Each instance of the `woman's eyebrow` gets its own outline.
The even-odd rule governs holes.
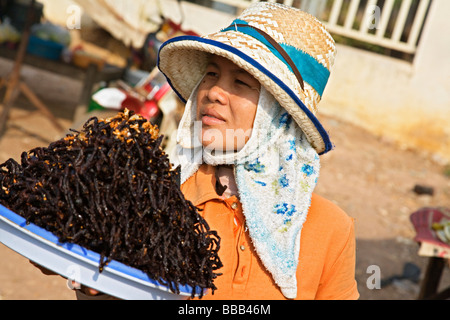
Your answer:
[[[214,67],[218,69],[219,69],[219,66],[214,62],[209,62],[207,65],[207,67]]]
[[[252,75],[251,77],[251,74],[244,70],[240,68],[239,68],[235,70],[232,70],[233,73],[240,74],[254,78],[253,77]]]
[[[251,76],[248,72],[241,68],[237,66],[236,66],[230,70],[233,73],[246,75]],[[219,65],[213,61],[212,61],[208,63],[207,67],[213,67],[219,69],[220,69]]]
[[[243,69],[237,66],[234,67],[236,68],[231,69],[230,72],[236,75],[242,75],[254,79],[254,78],[250,73]],[[216,68],[217,70],[221,70],[220,69],[219,65],[215,62],[214,61],[210,61],[207,66],[207,68],[209,67]],[[257,81],[256,78],[255,81]]]

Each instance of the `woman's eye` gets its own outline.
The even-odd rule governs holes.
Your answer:
[[[235,80],[237,84],[247,86],[245,87],[250,87],[250,85],[249,85],[245,82],[241,80],[237,79]]]
[[[218,75],[216,72],[210,71],[206,73],[207,76],[212,77],[217,77]]]

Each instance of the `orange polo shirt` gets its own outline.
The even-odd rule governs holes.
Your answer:
[[[250,299],[258,300],[273,299],[285,299],[269,273],[262,264],[253,248],[249,234],[245,227],[245,222],[240,201],[236,196],[225,199],[217,194],[215,188],[215,168],[207,165],[202,165],[199,170],[182,185],[181,189],[187,199],[197,206],[212,230],[216,230],[221,238],[219,253],[223,266],[218,272],[223,274],[214,280],[217,288],[214,294],[208,293],[202,299],[233,299],[237,300]],[[335,300],[358,299],[359,295],[355,278],[355,247],[354,220],[332,203],[314,194],[306,221],[302,229],[299,263],[297,271],[297,284],[298,290],[297,299],[331,299]]]

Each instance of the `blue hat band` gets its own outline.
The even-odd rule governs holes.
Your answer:
[[[304,81],[314,88],[318,94],[322,97],[324,91],[330,76],[330,71],[310,55],[290,45],[282,43],[279,44],[289,56],[299,71]],[[262,35],[244,20],[237,19],[232,22],[232,24],[228,27],[220,31],[222,32],[233,31],[237,31],[250,36],[261,42],[263,44],[293,72],[294,71],[287,61],[283,57],[277,49]]]

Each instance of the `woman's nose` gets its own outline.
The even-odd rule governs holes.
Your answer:
[[[208,96],[209,100],[213,102],[217,102],[221,104],[226,104],[228,99],[228,92],[224,86],[219,82],[218,82],[212,86],[208,91]]]

